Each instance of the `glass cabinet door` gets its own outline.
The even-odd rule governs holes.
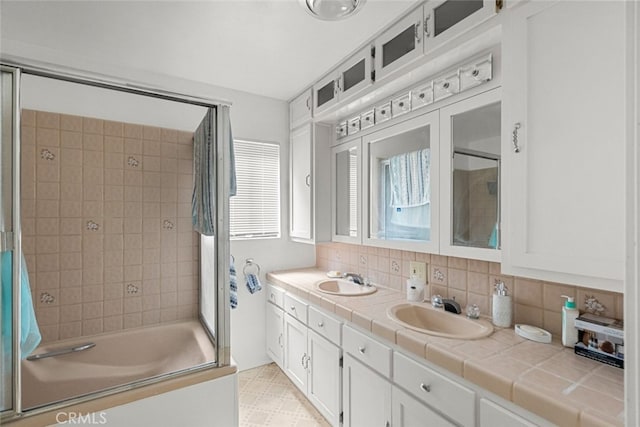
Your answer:
[[[343,144],[332,149],[332,226],[333,230],[332,235],[332,241],[350,243],[361,243],[360,222],[360,205],[360,139],[354,141]]]
[[[332,73],[321,80],[313,86],[314,113],[318,113],[329,108],[337,103],[338,98],[337,79],[334,73]]]
[[[349,97],[353,97],[372,84],[372,54],[370,46],[367,46],[338,67],[338,86],[339,92],[338,96],[341,103]]]
[[[438,111],[435,111],[398,124],[367,136],[362,140],[365,159],[363,194],[366,198],[365,203],[367,207],[367,233],[365,237],[365,243],[370,245],[426,252],[438,252],[439,187],[438,183],[439,171]]]
[[[420,7],[394,25],[375,40],[375,45],[376,51],[375,60],[376,80],[380,80],[418,57],[423,54],[423,39],[424,35],[423,26],[423,8]]]
[[[443,200],[441,216],[443,233],[448,233],[447,237],[443,239],[441,248],[442,254],[494,261],[499,261],[500,236],[500,154],[501,144],[500,133],[501,113],[499,89],[494,90],[462,101],[441,110],[441,159],[442,171],[441,179]]]

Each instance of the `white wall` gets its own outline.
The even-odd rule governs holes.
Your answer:
[[[242,270],[245,259],[252,258],[261,266],[261,280],[265,285],[265,272],[283,269],[315,265],[315,246],[293,243],[288,240],[288,188],[289,184],[288,149],[289,132],[288,119],[288,106],[286,102],[238,91],[162,75],[87,61],[83,58],[33,46],[20,45],[20,49],[12,50],[11,46],[4,45],[2,57],[28,64],[41,65],[46,62],[47,68],[71,68],[80,73],[98,73],[110,79],[124,79],[132,83],[195,96],[212,98],[232,102],[231,118],[234,137],[239,139],[278,142],[281,147],[281,204],[282,238],[276,240],[238,241],[232,243],[231,251],[236,260],[239,284],[239,307],[231,312],[231,337],[232,355],[241,371],[269,362],[265,347],[265,291],[251,296],[245,288]],[[33,104],[28,108],[36,108]]]

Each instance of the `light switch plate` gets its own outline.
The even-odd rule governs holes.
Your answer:
[[[425,262],[414,261],[410,261],[410,266],[409,277],[415,275],[423,283],[427,283],[427,266]]]

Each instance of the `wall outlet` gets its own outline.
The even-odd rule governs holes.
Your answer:
[[[409,277],[412,277],[414,275],[423,283],[427,284],[427,264],[424,262],[410,261],[410,268]]]

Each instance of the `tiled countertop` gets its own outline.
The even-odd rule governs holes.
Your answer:
[[[624,375],[623,370],[574,355],[573,349],[563,347],[555,336],[552,344],[542,344],[520,338],[512,329],[496,328],[493,334],[486,338],[475,340],[459,340],[436,337],[409,330],[387,318],[386,309],[396,303],[406,301],[405,295],[397,290],[379,287],[377,292],[366,296],[346,297],[320,293],[313,288],[317,281],[327,278],[325,272],[312,268],[268,273],[267,278],[269,282],[305,299],[311,303],[339,316],[406,350],[411,352],[560,426],[583,427],[624,426]]]

